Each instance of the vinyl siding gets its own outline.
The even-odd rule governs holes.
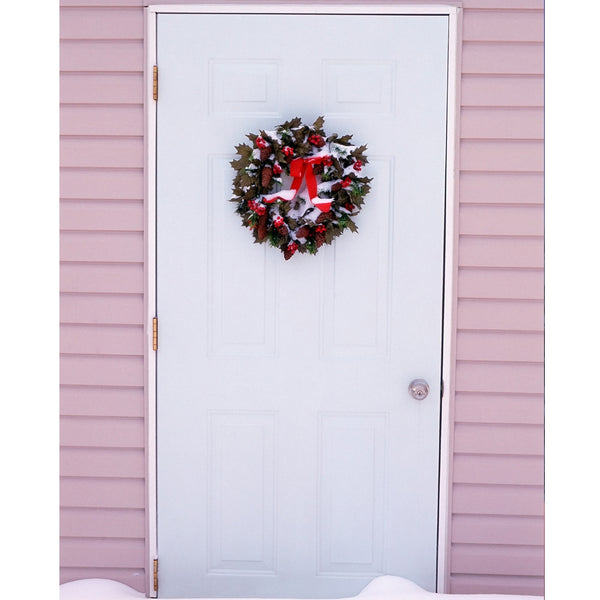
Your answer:
[[[63,4],[61,11],[61,237],[61,581],[92,577],[115,579],[146,592],[145,569],[146,557],[144,358],[144,323],[143,84],[143,13],[140,2],[92,2],[81,0]]]
[[[461,88],[458,299],[456,328],[455,387],[452,430],[453,444],[448,580],[447,591],[454,593],[515,593],[540,595],[544,593],[543,398],[543,268],[544,264],[543,223],[543,3],[525,0],[465,0],[463,24],[463,59]]]
[[[543,593],[543,97],[543,0],[464,0],[461,86],[456,344],[451,422],[450,510],[447,591],[455,593]],[[61,463],[61,582],[93,576],[115,579],[145,592],[145,455],[143,326],[144,322],[143,0],[61,0]]]

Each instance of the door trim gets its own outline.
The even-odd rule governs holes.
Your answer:
[[[145,559],[147,596],[155,598],[158,594],[153,589],[153,560],[158,557],[157,524],[157,507],[156,386],[156,353],[153,349],[152,320],[156,315],[156,134],[157,118],[156,103],[153,99],[153,67],[156,63],[156,26],[158,14],[188,13],[192,14],[211,13],[335,14],[443,15],[449,17],[446,159],[446,179],[444,251],[442,375],[443,383],[440,407],[440,444],[439,467],[437,568],[437,593],[445,593],[447,588],[447,558],[449,553],[450,486],[452,481],[451,464],[452,424],[453,418],[456,296],[455,291],[457,275],[458,195],[458,137],[460,77],[461,8],[453,5],[366,5],[218,4],[198,4],[194,5],[152,5],[145,8],[144,32],[145,48],[144,86],[145,94],[145,131],[144,140],[145,162],[145,290],[145,351],[146,489]]]

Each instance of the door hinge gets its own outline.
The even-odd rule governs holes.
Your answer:
[[[158,317],[154,317],[152,321],[152,342],[153,350],[157,352],[158,346]]]
[[[153,65],[153,100],[157,101],[158,99],[158,69],[157,65]]]
[[[158,558],[154,558],[156,559],[153,559],[153,589],[156,593],[158,590]]]

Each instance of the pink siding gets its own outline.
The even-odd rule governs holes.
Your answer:
[[[543,593],[543,0],[464,0],[460,127],[459,220],[455,384],[452,412],[451,491],[447,590],[456,593]],[[145,477],[143,347],[143,183],[143,0],[61,0],[61,424],[61,548],[62,582],[85,577],[108,577],[145,591]]]
[[[543,547],[543,262],[543,2],[531,0],[464,0],[463,78],[461,84],[458,307],[453,437],[448,591],[455,593],[543,593],[544,562]]]

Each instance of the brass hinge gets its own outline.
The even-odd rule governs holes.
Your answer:
[[[153,100],[157,101],[158,99],[158,69],[157,65],[153,65]]]
[[[154,317],[152,321],[152,340],[153,350],[157,352],[158,346],[158,318]]]
[[[156,593],[158,590],[158,560],[156,557],[153,561],[153,589]]]

